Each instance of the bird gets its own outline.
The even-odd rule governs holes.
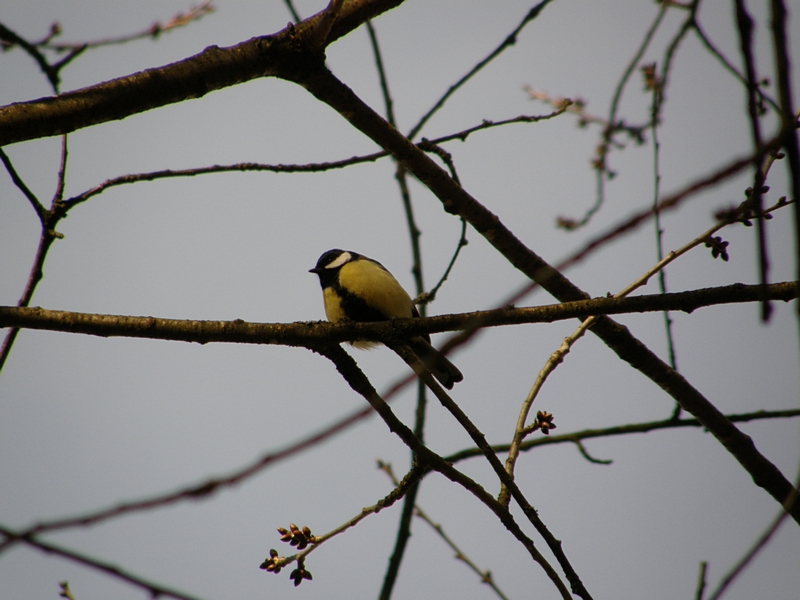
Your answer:
[[[347,321],[364,322],[386,321],[396,317],[420,317],[419,313],[408,294],[389,271],[380,263],[356,252],[333,249],[322,254],[314,267],[308,271],[318,275],[323,294],[325,312],[329,321],[334,323]],[[411,337],[406,342],[423,366],[447,389],[452,389],[454,384],[463,380],[463,374],[449,360],[431,345],[429,334]],[[357,341],[349,343],[356,348],[367,349],[377,346],[377,342]]]

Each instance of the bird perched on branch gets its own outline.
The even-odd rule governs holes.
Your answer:
[[[333,249],[322,254],[315,267],[308,271],[318,275],[323,292],[324,306],[327,318],[332,322],[348,321],[363,322],[386,321],[394,317],[420,317],[410,297],[389,271],[378,262],[355,252]],[[463,375],[449,360],[431,345],[429,336],[425,334],[411,338],[406,342],[425,368],[447,389],[452,389],[454,383],[462,381]],[[351,343],[354,347],[366,349],[376,346],[376,342],[359,341]]]

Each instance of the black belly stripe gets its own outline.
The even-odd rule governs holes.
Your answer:
[[[346,316],[352,321],[363,322],[368,322],[385,321],[390,319],[385,314],[367,305],[363,299],[348,292],[336,283],[332,286],[340,298],[341,307]]]
[[[325,286],[333,288],[339,297],[341,309],[350,320],[358,322],[373,322],[386,321],[391,320],[385,314],[367,305],[365,301],[359,297],[343,289],[337,282],[333,282],[331,285]],[[416,318],[420,316],[416,308],[412,306],[412,316]],[[430,337],[427,333],[419,336],[430,344]]]

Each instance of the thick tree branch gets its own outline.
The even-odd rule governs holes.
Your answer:
[[[415,457],[426,466],[465,488],[492,511],[515,538],[523,544],[535,562],[540,565],[565,599],[569,600],[570,594],[556,572],[535,547],[532,540],[525,535],[508,509],[500,504],[479,484],[456,469],[420,442],[411,430],[396,417],[390,407],[382,399],[355,362],[341,347],[333,345],[318,346],[315,351],[332,361],[341,375],[354,391],[364,397],[381,417],[392,432],[396,434],[414,453]]]
[[[250,323],[242,320],[222,321],[181,320],[144,317],[104,315],[32,308],[0,306],[0,326],[87,334],[103,337],[128,337],[193,342],[202,344],[215,342],[265,344],[311,347],[315,344],[358,340],[391,341],[398,337],[463,329],[532,323],[546,323],[575,318],[582,319],[595,315],[653,312],[665,310],[691,312],[703,306],[759,301],[760,285],[733,284],[728,286],[665,294],[646,295],[623,298],[602,298],[527,308],[507,308],[422,318],[397,319],[382,323],[341,323],[317,322],[273,323]],[[767,291],[769,299],[787,301],[800,297],[800,285],[796,281],[768,285]]]
[[[365,21],[401,4],[403,0],[351,0],[344,3],[332,24],[327,16],[328,9],[272,35],[256,37],[226,49],[211,45],[199,54],[183,60],[56,96],[0,107],[0,146],[27,140],[63,134],[93,125],[120,119],[166,105],[201,97],[213,91],[262,77],[273,76],[295,79],[311,65],[324,59],[325,46],[360,26]]]
[[[444,390],[429,372],[419,365],[419,360],[408,347],[394,342],[390,347],[417,372],[440,402],[453,416],[481,450],[503,486],[516,501],[556,557],[570,583],[573,593],[586,600],[591,596],[566,556],[561,545],[538,515],[538,511],[531,505],[513,479],[513,473],[506,471],[495,452],[486,440],[485,436]],[[507,509],[508,503],[498,498],[499,503]]]
[[[520,240],[490,211],[461,187],[429,157],[388,124],[320,62],[315,70],[297,81],[318,99],[334,108],[351,124],[389,152],[437,196],[446,212],[460,216],[465,219],[514,266],[562,302],[586,299],[587,295]],[[757,485],[763,488],[782,504],[794,488],[778,469],[758,451],[750,438],[741,432],[710,402],[680,374],[673,370],[623,326],[606,317],[600,317],[590,329],[622,359],[649,378],[677,401],[682,408],[699,419],[750,474]],[[791,509],[792,517],[800,524],[800,500]]]

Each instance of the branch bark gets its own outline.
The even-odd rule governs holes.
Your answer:
[[[562,302],[588,299],[588,295],[529,248],[502,223],[499,218],[466,191],[430,158],[385,121],[320,62],[316,68],[297,81],[319,100],[331,106],[352,125],[389,152],[437,196],[446,212],[463,217],[515,267]],[[682,408],[700,420],[703,424],[749,473],[757,485],[765,489],[781,506],[795,488],[776,467],[756,449],[751,438],[740,431],[706,398],[681,375],[661,360],[626,328],[607,317],[599,317],[591,330],[622,359],[649,378],[677,401]],[[800,524],[800,499],[788,509],[792,517]]]
[[[0,306],[0,328],[9,327],[85,334],[103,337],[126,337],[204,343],[224,342],[230,343],[268,344],[311,347],[315,344],[358,340],[373,341],[389,341],[406,336],[447,331],[529,323],[547,323],[574,318],[583,319],[592,315],[621,314],[637,312],[683,311],[688,312],[707,306],[758,301],[761,293],[759,285],[733,285],[675,293],[637,296],[624,298],[600,298],[528,308],[507,308],[422,318],[395,319],[389,322],[359,323],[302,322],[288,323],[250,323],[239,319],[231,321],[182,320],[151,317],[94,314],[21,307]],[[800,282],[770,284],[767,289],[769,299],[787,301],[800,297]]]
[[[210,92],[262,77],[276,76],[292,80],[308,70],[307,64],[315,64],[324,59],[324,50],[327,45],[351,32],[366,21],[401,4],[403,0],[351,0],[344,3],[331,25],[326,19],[327,9],[271,35],[256,37],[231,47],[210,46],[199,54],[171,64],[143,71],[85,88],[50,97],[0,107],[0,146],[33,139],[69,133],[89,126],[124,118],[156,108],[186,100],[200,98]]]

